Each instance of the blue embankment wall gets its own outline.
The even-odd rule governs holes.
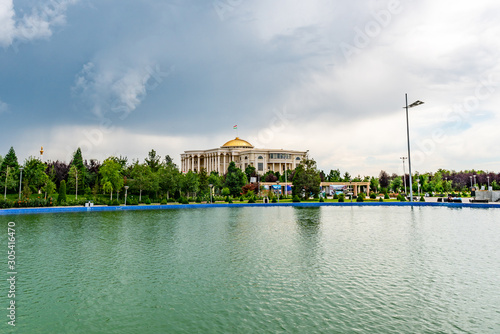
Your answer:
[[[181,209],[215,208],[228,207],[310,207],[333,206],[411,206],[420,207],[424,206],[458,208],[500,208],[500,205],[481,203],[447,203],[425,202],[414,202],[413,204],[409,202],[359,202],[330,203],[308,202],[302,202],[300,203],[276,203],[262,204],[258,203],[254,204],[204,204],[172,205],[151,205],[129,206],[105,206],[83,207],[58,207],[26,208],[0,209],[0,216],[5,215],[35,214],[48,213],[88,212],[119,211],[150,210]]]

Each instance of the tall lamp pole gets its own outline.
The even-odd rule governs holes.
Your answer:
[[[406,157],[400,157],[401,161],[402,159],[403,165],[403,177],[404,183],[405,195],[407,195],[406,181],[405,164],[405,160],[408,158]]]
[[[410,147],[409,130],[409,126],[408,109],[414,107],[418,106],[425,103],[419,100],[409,105],[408,106],[408,101],[407,94],[405,94],[405,95],[406,107],[405,105],[406,111],[407,131],[407,135],[408,155],[409,175],[409,180],[410,184],[409,189],[410,187],[410,200],[413,204],[412,178],[411,164]]]
[[[129,187],[130,186],[124,186],[125,190],[125,199],[124,204],[126,207],[127,203],[127,191]]]
[[[19,194],[19,201],[21,198],[21,191],[22,177],[22,173],[24,168],[22,167],[19,168],[20,172],[20,179]]]

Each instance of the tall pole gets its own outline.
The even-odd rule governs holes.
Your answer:
[[[78,168],[77,170],[75,166],[75,172],[76,184],[75,199],[77,199],[78,189]]]
[[[411,161],[410,150],[409,128],[408,108],[408,102],[407,95],[405,92],[406,110],[407,132],[407,136],[408,154],[409,176],[409,180],[410,184],[409,186],[410,190],[410,200],[412,204],[413,202],[412,181]]]
[[[9,166],[7,166],[6,171],[5,185],[4,198],[5,199],[6,199],[7,187],[8,174],[9,170]]]
[[[21,198],[21,191],[22,177],[22,173],[23,169],[21,166],[20,171],[20,178],[19,193],[19,201]]]
[[[408,159],[405,157],[400,157],[401,160],[402,158],[403,164],[403,177],[404,183],[405,195],[407,195],[406,181],[405,164],[405,159]]]

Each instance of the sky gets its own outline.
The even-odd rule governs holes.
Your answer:
[[[110,156],[122,156],[143,161],[152,148],[163,157],[168,154],[180,165],[180,155],[184,150],[213,149],[238,136],[261,148],[307,150],[321,170],[339,169],[352,175],[378,175],[381,170],[403,174],[402,156],[408,156],[405,107],[407,93],[409,105],[419,99],[425,103],[409,110],[412,171],[433,172],[440,168],[452,170],[478,169],[500,172],[499,132],[500,126],[500,2],[492,0],[461,1],[401,0],[305,1],[223,0],[207,1],[185,0],[98,0],[0,0],[0,155],[4,156],[12,145],[21,163],[30,156],[39,156],[40,146],[44,148],[43,160],[70,162],[74,150],[80,147],[84,158],[102,160]]]

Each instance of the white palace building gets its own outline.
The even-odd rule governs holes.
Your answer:
[[[193,150],[185,151],[181,156],[181,172],[193,171],[197,172],[204,168],[209,174],[213,171],[219,172],[220,175],[225,174],[230,162],[234,161],[237,167],[244,171],[248,165],[255,167],[258,174],[262,175],[269,171],[278,172],[282,175],[286,169],[292,170],[305,159],[308,151],[297,151],[278,149],[263,149],[255,148],[248,142],[237,137],[227,142],[219,148],[204,150]]]

